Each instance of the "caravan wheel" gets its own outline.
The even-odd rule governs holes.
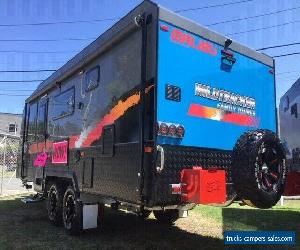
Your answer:
[[[51,223],[57,226],[61,225],[62,223],[62,205],[64,192],[63,187],[57,184],[53,184],[50,188],[48,193],[47,208],[48,218]]]
[[[248,205],[259,208],[269,208],[275,205],[279,200],[284,190],[285,177],[286,173],[285,158],[285,153],[282,145],[276,134],[268,130],[257,130],[244,133],[238,141],[233,151],[233,161],[232,168],[233,180],[239,198],[240,198]]]
[[[65,193],[63,200],[63,218],[64,226],[68,233],[72,235],[77,235],[81,233],[82,231],[82,207],[79,201],[78,200],[73,188],[72,187],[68,187]]]

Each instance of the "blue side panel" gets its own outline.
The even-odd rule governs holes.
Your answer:
[[[183,125],[185,132],[183,138],[178,139],[167,136],[157,136],[157,144],[171,144],[231,150],[242,133],[248,130],[261,128],[276,131],[276,125],[274,77],[270,67],[236,52],[232,52],[236,61],[231,68],[227,60],[223,61],[221,51],[225,48],[219,45],[167,23],[159,21],[159,30],[158,69],[157,110],[157,123],[178,124]],[[180,89],[180,98],[167,98],[166,85]]]

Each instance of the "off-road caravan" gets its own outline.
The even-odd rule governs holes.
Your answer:
[[[18,175],[24,183],[33,182],[35,191],[47,198],[48,217],[52,223],[58,224],[62,221],[69,232],[78,233],[83,229],[97,226],[98,213],[103,204],[110,204],[113,208],[126,207],[145,217],[153,211],[158,221],[172,223],[180,216],[185,216],[188,210],[196,204],[228,204],[237,199],[249,205],[261,208],[269,208],[276,204],[283,191],[285,169],[283,148],[276,134],[274,62],[270,56],[259,53],[148,1],[144,1],[42,83],[25,102],[22,145]]]

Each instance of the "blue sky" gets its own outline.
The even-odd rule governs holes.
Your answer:
[[[109,20],[101,22],[34,26],[30,25],[24,26],[1,26],[5,24],[20,24],[103,19],[114,19],[122,16],[142,1],[134,0],[42,0],[2,0],[0,2],[0,39],[60,39],[60,41],[50,42],[30,42],[0,41],[0,70],[16,70],[57,69],[93,40],[70,41],[62,40],[68,38],[93,38],[97,37],[117,21]],[[203,25],[211,24],[216,22],[252,16],[298,7],[298,9],[282,12],[278,14],[211,26],[209,28],[223,34],[228,34],[293,22],[293,23],[256,31],[228,36],[254,49],[270,46],[296,42],[300,42],[300,0],[253,0],[253,1],[232,5],[192,11],[181,12],[180,14],[193,20]],[[25,83],[16,83],[0,82],[0,112],[21,113],[26,96],[6,96],[9,95],[29,95],[37,86],[39,82]],[[300,75],[300,54],[276,59],[277,100],[291,86]],[[204,0],[200,1],[164,0],[157,0],[156,2],[171,10],[186,9],[231,2],[236,2],[236,0]],[[52,73],[49,72],[36,72],[32,73],[0,73],[0,81],[25,80],[37,80],[44,79]],[[300,45],[267,50],[263,52],[272,55],[277,55],[295,52],[300,52]],[[25,53],[23,52],[33,52],[58,51],[62,53]],[[18,51],[18,53],[9,53],[3,51]]]

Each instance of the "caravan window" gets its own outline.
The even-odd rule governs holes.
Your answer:
[[[285,113],[289,108],[289,98],[287,95],[283,100],[283,109]]]
[[[291,108],[291,116],[295,116],[296,119],[298,116],[297,107],[297,103],[296,103],[292,105]]]
[[[90,91],[95,88],[99,85],[100,75],[100,68],[98,65],[87,72],[85,78],[85,90],[86,92]]]
[[[39,104],[37,120],[37,135],[39,141],[44,139],[46,134],[47,126],[47,108],[48,100],[44,100],[39,103]]]
[[[33,142],[36,141],[36,129],[37,111],[37,103],[32,103],[34,104],[30,104],[29,113],[27,132],[27,137],[29,142]]]
[[[73,114],[75,105],[75,88],[73,87],[69,89],[54,97],[53,100],[53,120],[62,118],[69,115]]]
[[[16,124],[9,124],[9,132],[11,133],[12,132],[16,132],[17,131],[16,126]]]

